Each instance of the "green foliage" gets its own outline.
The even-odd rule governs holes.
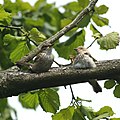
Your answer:
[[[24,93],[20,95],[19,96],[19,100],[21,103],[23,107],[27,108],[36,109],[39,104],[39,97],[37,93],[36,91],[36,93],[34,92],[35,93],[29,92],[28,93]]]
[[[30,37],[29,35],[30,39],[31,39],[37,43],[43,42],[46,38],[37,28],[32,28],[30,31]]]
[[[102,118],[112,116],[114,115],[114,113],[111,107],[107,106],[104,106],[104,107],[99,110],[99,111],[94,114],[96,115],[100,115],[101,116],[102,115],[104,117]],[[97,119],[96,118],[96,120],[97,120]]]
[[[89,3],[89,0],[78,0],[79,5],[80,5],[84,10],[85,6],[86,8]]]
[[[10,55],[10,58],[13,63],[17,62],[19,60],[28,53],[29,53],[30,50],[29,49],[27,45],[26,41],[22,41],[24,42],[20,42],[14,50]]]
[[[71,37],[66,41],[61,43],[57,43],[55,47],[54,47],[57,52],[58,52],[59,56],[65,58],[65,59],[69,59],[69,55],[75,54],[76,53],[72,50],[75,48],[81,45],[83,46],[84,45],[85,37],[85,30],[84,29],[80,31],[75,33],[76,34],[71,35],[73,36]]]
[[[116,85],[114,91],[113,92],[115,97],[120,98],[120,85]]]
[[[27,108],[36,109],[38,106],[39,105],[42,107],[45,112],[47,112],[56,113],[59,108],[60,105],[59,96],[56,90],[52,88],[48,89],[44,89],[36,91],[26,93],[19,95],[19,100],[21,103],[23,107]]]
[[[110,89],[114,87],[116,84],[115,80],[107,80],[106,82],[105,80],[104,86],[106,89]]]
[[[12,111],[16,118],[17,118],[16,110],[10,106],[9,105],[7,99],[0,99],[0,120],[12,120],[12,118],[11,113]]]
[[[92,17],[92,19],[97,25],[98,26],[102,27],[103,26],[108,25],[109,21],[108,19],[100,16],[96,14],[95,13]]]
[[[74,106],[68,106],[67,108],[60,110],[60,112],[56,113],[53,117],[52,115],[52,120],[72,120],[72,118],[74,111]]]
[[[11,14],[7,12],[3,9],[2,5],[0,5],[0,25],[10,25],[10,23],[12,19],[12,18]]]
[[[54,113],[56,113],[59,108],[60,105],[59,96],[56,90],[51,88],[52,89],[44,89],[40,90],[39,96],[40,104],[44,111]]]
[[[62,12],[60,12],[59,8],[56,8],[54,3],[50,4],[46,3],[46,0],[38,0],[33,7],[28,2],[24,2],[21,0],[16,0],[16,2],[11,2],[11,0],[4,0],[4,5],[0,5],[0,69],[6,69],[10,67],[19,60],[25,55],[32,50],[39,44],[45,40],[46,38],[51,36],[70,23],[75,18],[77,14],[81,11],[89,4],[89,0],[79,0],[75,2],[71,2],[66,5],[60,6],[65,10]],[[92,102],[89,100],[85,100],[78,97],[73,104],[57,112],[60,106],[59,95],[55,89],[49,88],[51,89],[44,89],[36,91],[29,92],[25,94],[21,94],[19,97],[19,100],[24,108],[35,109],[40,105],[45,112],[49,112],[53,113],[52,120],[87,120],[85,119],[93,120],[98,120],[108,118],[111,120],[119,120],[120,118],[110,118],[114,113],[110,107],[106,106],[100,109],[100,110],[96,112],[90,107],[83,106],[81,102]],[[100,33],[97,27],[98,26],[102,27],[109,24],[109,20],[107,18],[100,16],[107,13],[108,7],[104,5],[95,6],[95,12],[91,11],[91,13],[86,15],[80,23],[73,29],[69,31],[66,35],[69,38],[64,42],[56,42],[54,47],[60,57],[67,59],[69,59],[69,55],[75,54],[74,49],[80,45],[84,45],[85,40],[85,36],[87,33],[84,27],[88,27],[90,22],[90,29],[93,33],[93,37],[98,40],[97,41],[101,49],[107,50],[116,48],[119,43],[119,36],[117,32],[113,32],[108,34],[104,36]],[[4,100],[0,100],[0,120],[5,120],[7,119],[12,120],[11,111],[13,111],[16,115],[16,111],[8,105],[7,99],[2,99]],[[109,80],[111,81],[106,81],[104,87],[109,89],[115,86],[114,96],[120,98],[119,90],[120,92],[120,86],[113,81]]]
[[[87,107],[82,105],[82,101],[78,101],[76,98],[75,101],[72,105],[73,106],[67,106],[69,107],[60,110],[59,112],[52,116],[52,120],[86,120],[86,119],[90,120],[94,120],[107,119],[114,115],[114,113],[111,107],[107,106],[102,107],[99,111],[95,112],[91,107]]]
[[[105,14],[108,10],[108,7],[104,5],[102,5],[98,7],[95,7],[95,12],[92,17],[92,19],[96,24],[96,25],[101,27],[107,25],[108,25],[109,21],[108,19],[100,16],[101,14]]]
[[[95,12],[98,14],[103,14],[107,13],[107,12],[109,8],[108,7],[104,5],[100,5],[99,7],[95,7]]]
[[[119,45],[119,34],[117,32],[113,32],[111,33],[110,33],[98,39],[97,40],[98,44],[100,45],[100,49],[106,50],[111,49],[117,48],[115,47]]]

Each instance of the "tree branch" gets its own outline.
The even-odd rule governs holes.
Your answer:
[[[72,29],[77,26],[78,22],[79,24],[83,18],[88,14],[89,14],[90,11],[94,10],[94,7],[98,0],[91,0],[91,1],[87,7],[77,15],[75,19],[69,24],[62,29],[54,35],[46,40],[42,43],[35,49],[32,51],[27,55],[22,58],[18,63],[19,64],[27,62],[31,60],[33,60],[31,59],[37,55],[37,54],[41,52],[43,48],[50,45],[54,45],[54,42],[57,40],[66,33]]]
[[[91,79],[105,80],[106,79],[113,79],[120,78],[120,59],[116,60],[113,60],[97,62],[97,67],[92,69],[78,70],[72,68],[71,66],[65,67],[54,68],[50,69],[50,71],[43,73],[38,74],[26,72],[16,71],[15,70],[11,71],[7,70],[8,71],[1,71],[0,74],[0,98],[8,97],[20,94],[20,93],[24,93],[28,91],[44,88],[61,86],[65,86],[70,84],[74,84],[86,82]]]

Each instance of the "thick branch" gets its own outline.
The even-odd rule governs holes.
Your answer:
[[[56,40],[57,40],[66,33],[72,29],[77,26],[78,22],[79,24],[83,18],[88,14],[89,14],[89,12],[93,10],[95,5],[96,4],[98,0],[91,0],[90,4],[82,11],[79,13],[73,21],[58,32],[54,35],[46,40],[42,43],[35,49],[32,51],[27,55],[22,58],[18,63],[19,64],[21,64],[29,61],[33,59],[32,58],[36,56],[36,55],[42,51],[42,48],[47,47],[45,46],[53,45]]]
[[[79,70],[74,69],[69,67],[63,68],[53,68],[48,72],[38,74],[32,73],[27,73],[19,71],[1,71],[0,74],[0,98],[9,97],[15,95],[17,95],[21,93],[37,89],[52,87],[63,86],[71,84],[81,83],[86,82],[91,79],[91,80],[94,79],[102,80],[107,79],[115,79],[119,77],[120,79],[120,59],[118,60],[112,60],[100,62],[97,63],[97,67],[93,69]]]

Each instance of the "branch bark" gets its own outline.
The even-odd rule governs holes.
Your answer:
[[[24,93],[30,91],[38,89],[51,87],[64,86],[71,84],[74,84],[86,82],[89,80],[96,79],[100,80],[111,79],[116,79],[120,78],[120,59],[117,60],[101,61],[100,61],[96,63],[97,65],[97,67],[93,69],[89,69],[79,70],[74,69],[70,66],[66,67],[53,68],[51,69],[47,72],[38,74],[26,72],[24,72],[12,70],[1,71],[0,74],[0,98],[2,98],[19,95],[20,93]]]

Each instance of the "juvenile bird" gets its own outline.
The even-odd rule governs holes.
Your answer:
[[[80,46],[74,49],[77,53],[77,55],[74,60],[73,63],[73,67],[76,69],[83,69],[92,68],[96,67],[96,65],[94,61],[96,60],[91,56],[91,55],[88,50],[89,49],[87,49],[82,46]],[[91,80],[88,82],[92,85],[94,92],[99,93],[97,92],[102,92],[102,88],[101,87],[96,80]]]
[[[52,64],[54,60],[54,56],[52,54],[52,48],[49,48],[45,50],[41,53],[40,53],[34,58],[33,63],[34,64],[31,64],[30,68],[32,72],[37,73],[47,72],[51,67]]]

